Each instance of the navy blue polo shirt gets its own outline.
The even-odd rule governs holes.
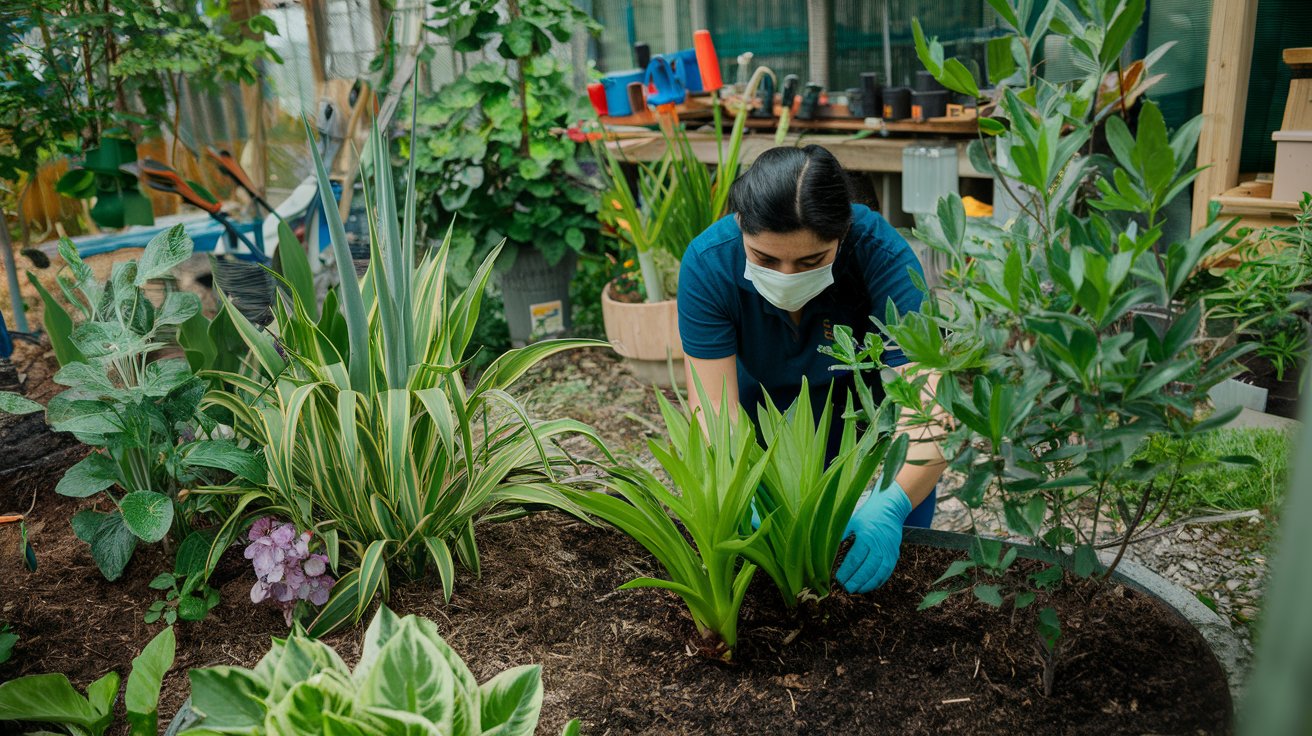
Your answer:
[[[789,314],[769,303],[744,276],[746,258],[742,235],[733,215],[725,216],[693,240],[682,258],[677,300],[680,333],[684,354],[701,360],[737,356],[740,403],[754,415],[763,388],[781,410],[798,396],[803,375],[808,379],[817,413],[836,373],[829,368],[836,362],[817,349],[833,342],[833,324],[853,321],[843,306],[853,297],[839,293],[840,285],[835,283],[803,307],[800,324],[795,324]],[[923,275],[922,267],[906,240],[878,213],[863,205],[852,205],[853,225],[839,248],[852,248],[869,290],[872,315],[883,320],[890,299],[900,313],[919,310],[923,294],[911,280],[909,269]],[[887,365],[896,367],[908,361],[894,345],[882,356]],[[846,396],[834,396],[839,415]]]

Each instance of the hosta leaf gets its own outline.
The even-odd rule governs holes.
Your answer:
[[[174,574],[187,576],[204,570],[211,545],[215,538],[215,534],[210,530],[193,532],[187,536],[179,547],[175,557]]]
[[[186,234],[181,223],[167,230],[158,234],[148,243],[137,266],[134,284],[139,287],[144,285],[151,279],[166,275],[175,267],[187,260],[191,255],[193,248],[192,240]]]
[[[104,367],[83,362],[75,362],[61,368],[53,378],[55,382],[65,386],[99,394],[111,393],[115,390],[115,386],[109,378]]]
[[[23,415],[38,412],[44,409],[40,404],[30,400],[18,394],[10,392],[0,392],[0,414]]]
[[[150,491],[134,491],[124,496],[120,502],[122,517],[128,529],[139,538],[149,543],[159,542],[167,534],[172,525],[174,512],[172,500],[162,494]]]
[[[205,599],[192,595],[184,595],[179,598],[177,612],[180,619],[186,621],[199,621],[204,619],[209,612],[210,608]]]
[[[400,629],[382,648],[369,673],[359,685],[358,703],[417,713],[436,724],[445,732],[450,731],[453,715],[454,682],[449,666],[435,646],[419,632],[411,620],[402,622]]]
[[[102,714],[92,707],[88,700],[78,693],[63,674],[42,674],[18,678],[0,685],[0,722],[11,721],[25,721],[43,723],[72,724],[90,730],[103,729],[113,714]]]
[[[133,736],[156,736],[158,732],[158,704],[160,689],[164,675],[173,665],[176,643],[172,627],[166,628],[154,637],[137,657],[132,660],[132,670],[128,677],[125,693],[125,704]]]
[[[200,300],[196,294],[189,292],[174,291],[167,294],[161,309],[155,318],[155,327],[182,324],[200,312]]]
[[[100,515],[100,522],[93,533],[90,541],[92,557],[107,580],[113,582],[121,576],[135,549],[137,538],[125,524],[122,514],[117,511]],[[74,518],[74,527],[79,536],[77,518]],[[90,517],[83,517],[84,530]]]
[[[88,509],[76,513],[71,520],[71,524],[77,537],[84,542],[90,543],[99,529],[102,521],[110,514]]]
[[[103,716],[110,713],[118,696],[121,678],[117,672],[109,672],[86,687],[87,701],[95,711]]]
[[[61,495],[80,498],[88,497],[113,486],[118,480],[118,468],[110,457],[94,450],[91,454],[68,469],[57,485],[55,491]]]
[[[536,665],[525,665],[501,672],[480,687],[481,697],[481,721],[484,728],[483,736],[534,736],[542,702],[541,667]]]
[[[202,719],[199,725],[203,728],[223,733],[258,733],[265,721],[267,688],[252,672],[234,667],[221,666],[190,670],[188,675],[191,686],[191,707]]]
[[[141,388],[149,397],[163,397],[192,378],[190,367],[184,358],[172,358],[151,363],[146,366]]]

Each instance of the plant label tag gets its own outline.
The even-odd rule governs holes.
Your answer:
[[[553,300],[530,305],[531,333],[534,339],[564,332],[563,305],[561,300]]]

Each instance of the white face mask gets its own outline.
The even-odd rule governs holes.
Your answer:
[[[762,297],[775,306],[787,312],[797,311],[812,299],[817,296],[834,283],[832,271],[833,263],[817,268],[793,274],[784,274],[754,263],[748,258],[744,277],[752,282]]]

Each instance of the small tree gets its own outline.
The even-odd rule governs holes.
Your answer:
[[[1195,235],[1173,243],[1163,237],[1164,209],[1199,173],[1189,166],[1202,121],[1196,118],[1169,135],[1158,107],[1146,102],[1138,114],[1137,133],[1127,124],[1126,95],[1100,96],[1100,90],[1122,86],[1121,52],[1142,19],[1144,0],[1052,2],[1036,9],[1032,0],[988,0],[1012,33],[989,44],[989,77],[996,85],[997,117],[980,119],[981,138],[968,151],[976,168],[995,175],[1000,195],[1018,201],[1022,213],[1005,227],[968,221],[958,196],[945,197],[914,233],[949,260],[943,284],[917,313],[888,316],[886,330],[916,368],[887,385],[888,393],[921,423],[940,430],[950,467],[966,479],[955,495],[971,509],[980,509],[990,493],[1000,498],[1009,530],[1045,548],[1080,577],[1109,577],[1130,543],[1161,514],[1192,458],[1177,455],[1168,468],[1131,459],[1149,434],[1186,437],[1226,424],[1233,411],[1199,417],[1210,387],[1231,374],[1240,348],[1205,356],[1196,347],[1204,307],[1197,291],[1184,289],[1201,259],[1229,228],[1215,219]],[[926,607],[964,590],[992,606],[1024,609],[1036,600],[1036,590],[1058,584],[1064,575],[1057,565],[1022,582],[1007,574],[1017,554],[994,540],[980,540],[968,559],[953,564],[944,577],[948,587],[926,596]],[[1034,57],[1047,35],[1063,35],[1086,76],[1057,85],[1042,78]],[[919,57],[941,82],[955,91],[979,95],[974,78],[958,60],[944,60],[941,45],[925,39],[915,25]],[[1049,691],[1061,627],[1052,608],[1037,616]],[[935,400],[926,400],[922,391],[932,371],[941,375]],[[1095,153],[1094,137],[1104,133],[1111,156]],[[1098,548],[1116,549],[1109,565],[1099,561]],[[869,351],[846,356],[853,365],[871,358]]]

